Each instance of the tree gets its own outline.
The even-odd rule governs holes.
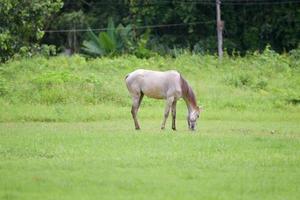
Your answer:
[[[62,0],[36,0],[32,1],[28,0],[0,0],[0,61],[6,61],[16,53],[29,52],[37,46],[44,34],[43,30],[51,20],[53,16],[63,5]]]

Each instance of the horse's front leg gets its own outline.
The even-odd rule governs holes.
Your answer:
[[[175,123],[176,119],[176,105],[177,101],[175,101],[177,100],[173,101],[172,106],[172,129],[175,130],[176,130],[176,123],[175,125],[176,121]]]
[[[169,113],[170,110],[173,102],[174,101],[174,97],[169,97],[167,100],[164,114],[164,118],[161,126],[161,129],[165,129],[166,120],[167,120]]]

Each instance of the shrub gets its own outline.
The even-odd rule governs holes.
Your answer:
[[[127,25],[125,28],[121,23],[116,29],[112,18],[109,18],[108,23],[107,31],[105,32],[100,32],[98,36],[90,29],[87,35],[89,40],[85,40],[83,43],[82,51],[87,54],[91,56],[97,56],[114,55],[126,52],[128,52],[131,47],[133,42],[132,41],[133,36],[131,25]]]
[[[6,93],[7,95],[8,89],[8,85],[6,80],[2,78],[1,77],[0,75],[0,97],[5,95]]]
[[[289,52],[290,60],[290,66],[293,68],[298,68],[299,70],[300,66],[300,44],[298,48],[293,50]]]

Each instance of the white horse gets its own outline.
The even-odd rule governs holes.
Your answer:
[[[172,108],[172,129],[176,130],[175,120],[176,118],[176,104],[178,99],[183,98],[186,103],[188,111],[187,122],[188,120],[188,126],[190,130],[195,130],[197,120],[202,109],[198,107],[196,101],[194,93],[192,89],[188,84],[186,80],[183,78],[179,72],[172,70],[163,72],[150,70],[138,69],[127,75],[125,79],[128,90],[132,97],[133,102],[131,111],[135,126],[135,129],[140,129],[140,127],[137,118],[137,113],[142,100],[144,95],[152,98],[159,99],[166,99],[166,105],[164,114],[164,118],[161,126],[161,130],[165,128],[165,124],[169,114],[169,112]]]

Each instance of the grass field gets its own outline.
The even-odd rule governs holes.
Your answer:
[[[178,131],[174,132],[169,129],[163,131],[159,130],[160,120],[141,119],[142,130],[137,132],[133,130],[132,120],[107,120],[99,122],[53,123],[0,123],[0,199],[273,199],[300,199],[300,124],[296,122],[283,121],[279,122],[241,121],[200,120],[197,132],[193,135],[188,131],[184,120],[178,120]]]
[[[11,61],[0,66],[0,200],[29,199],[157,199],[167,200],[196,199],[227,199],[300,200],[300,64],[296,57],[277,54],[268,48],[264,53],[241,57],[225,57],[221,63],[215,56],[183,54],[176,58],[155,57],[148,59],[139,59],[133,56],[126,56],[115,58],[103,58],[87,60],[81,56],[44,58],[40,57]],[[139,115],[142,131],[135,131],[130,114],[131,101],[124,83],[125,74],[137,68],[143,68],[159,70],[176,69],[182,73],[195,91],[198,103],[205,109],[198,123],[197,131],[193,134],[187,130],[185,105],[183,101],[178,102],[177,117],[177,132],[171,131],[169,118],[165,131],[160,130],[165,102],[144,98]]]

